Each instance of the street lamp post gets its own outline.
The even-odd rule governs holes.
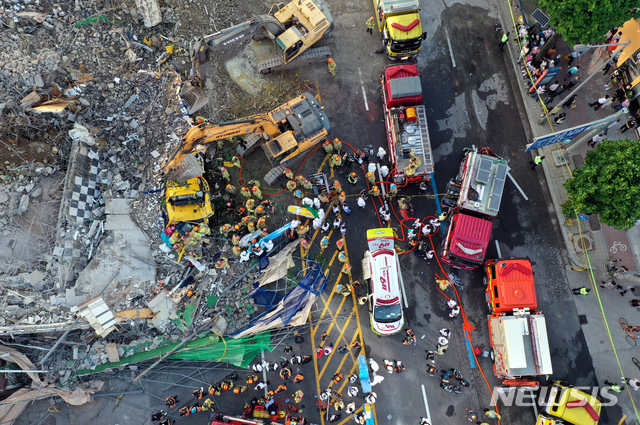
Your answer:
[[[573,92],[574,93],[578,91],[589,81],[603,69],[607,64],[612,64],[623,49],[617,49],[609,59],[605,62],[594,72],[590,75],[575,88]],[[632,40],[629,40],[624,43],[611,44],[603,45],[597,45],[587,46],[580,44],[574,45],[574,51],[581,53],[589,49],[593,48],[615,46],[626,46],[631,43]],[[554,115],[559,112],[564,104],[568,102],[571,98],[571,96],[566,96],[563,100],[550,111],[549,114]],[[544,116],[540,119],[539,124],[543,124],[547,116]]]

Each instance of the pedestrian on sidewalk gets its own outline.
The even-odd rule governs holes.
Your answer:
[[[583,286],[584,287],[577,288],[573,288],[572,291],[574,295],[588,295],[588,293],[592,290],[589,288],[587,288]]]
[[[546,157],[544,156],[537,155],[534,159],[535,160],[530,161],[531,166],[532,164],[531,170],[534,170],[537,166],[541,164],[543,159]]]
[[[602,134],[598,134],[598,135],[593,136],[591,141],[588,142],[588,145],[594,149],[597,144],[597,143],[601,142],[604,138]]]
[[[615,128],[620,125],[620,119],[617,120],[609,125],[605,130],[604,135],[606,136],[609,130],[611,130]]]
[[[564,80],[565,82],[568,78],[572,77],[579,72],[579,66],[577,66],[569,68],[565,76]]]
[[[619,104],[612,107],[616,111],[622,110],[620,109],[624,108],[629,108],[630,104],[630,100],[627,98],[625,98],[622,103]]]
[[[575,76],[575,78],[570,81],[566,86],[566,90],[569,91],[575,86],[579,84],[580,82],[580,76]]]
[[[499,44],[499,50],[502,51],[504,46],[508,40],[509,38],[510,32],[508,31],[505,35],[504,33]]]
[[[588,106],[594,107],[594,111],[596,111],[602,107],[606,106],[608,104],[612,101],[609,95],[605,95],[605,96],[600,98],[596,101],[588,104],[590,105]]]
[[[574,109],[577,105],[577,103],[578,95],[573,95],[567,103],[569,109]]]
[[[570,66],[570,68],[573,61],[573,60],[578,59],[582,56],[582,53],[576,52],[572,52],[571,54],[564,57],[563,59],[568,60],[568,66]]]
[[[554,119],[554,123],[557,125],[561,124],[565,121],[566,117],[566,113],[561,113],[555,118]]]
[[[548,86],[548,90],[550,93],[555,91],[556,90],[560,87],[559,81],[555,80],[554,83]]]
[[[623,378],[628,385],[635,391],[639,391],[637,390],[640,389],[640,380],[639,380],[635,378]]]
[[[625,133],[626,131],[635,127],[636,125],[636,121],[633,119],[629,120],[628,120],[619,131],[619,134]]]

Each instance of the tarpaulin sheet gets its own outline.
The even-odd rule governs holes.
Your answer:
[[[180,350],[168,357],[168,359],[183,359],[206,360],[225,362],[229,362],[240,368],[246,368],[260,351],[267,350],[271,351],[269,334],[259,335],[241,339],[223,339],[211,333],[207,333],[202,337],[183,345]],[[77,371],[75,375],[84,375],[99,372],[109,368],[113,368],[136,363],[161,356],[169,352],[179,344],[168,340],[166,344],[150,350],[138,352],[117,362],[98,365],[94,370],[86,369]]]
[[[299,326],[305,323],[308,319],[308,314],[312,305],[315,301],[318,295],[326,290],[326,278],[319,263],[314,264],[299,284],[281,300],[276,308],[272,311],[267,312],[259,317],[253,320],[248,327],[231,335],[234,338],[244,337],[250,335],[260,333],[270,329],[280,328],[286,326]]]
[[[17,391],[0,403],[0,423],[3,425],[11,425],[16,418],[18,418],[29,402],[35,399],[42,399],[56,396],[60,397],[68,403],[74,405],[81,405],[92,400],[90,395],[102,389],[104,382],[100,381],[92,381],[78,386],[71,391],[56,388],[54,384],[47,384],[41,380],[38,374],[33,372],[25,372],[32,380],[31,388],[24,388]],[[27,357],[12,348],[0,345],[0,355],[7,355],[2,357],[4,361],[15,363],[23,370],[35,370],[37,369]]]
[[[269,258],[269,266],[260,272],[259,283],[261,287],[269,283],[271,283],[287,275],[287,270],[295,265],[291,255],[300,244],[300,239],[297,240],[287,245],[279,252],[275,255]]]

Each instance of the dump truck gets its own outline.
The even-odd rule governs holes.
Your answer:
[[[547,400],[541,400],[541,406],[544,402],[545,412],[539,415],[536,425],[572,424],[577,425],[596,425],[599,423],[602,407],[600,400],[595,396],[576,389],[571,385],[565,382],[555,381],[551,386],[549,391]]]
[[[422,33],[422,26],[419,12],[420,8],[418,0],[374,0],[374,8],[376,12],[376,19],[379,31],[381,33],[384,47],[388,58],[393,61],[407,60],[412,58],[417,55],[420,50],[422,41],[426,39],[426,33]]]
[[[310,93],[305,93],[265,114],[258,114],[236,120],[216,123],[205,123],[192,127],[182,139],[181,143],[171,156],[164,169],[164,178],[183,182],[202,174],[202,167],[189,156],[198,144],[204,145],[211,142],[238,136],[244,139],[244,146],[238,146],[238,154],[245,157],[261,145],[274,168],[263,178],[267,184],[272,184],[284,171],[298,160],[302,159],[302,154],[325,140],[331,128],[328,116],[319,102]]]
[[[317,0],[294,0],[277,11],[272,15],[260,15],[250,20],[218,32],[203,37],[194,43],[195,48],[192,53],[194,57],[194,67],[207,61],[209,49],[219,46],[224,46],[250,38],[254,40],[270,39],[274,41],[275,56],[258,63],[258,70],[264,74],[275,71],[283,71],[318,62],[325,61],[332,55],[328,47],[310,48],[314,44],[333,29],[333,19],[328,9]],[[191,74],[196,75],[198,71],[194,69]]]
[[[384,114],[389,156],[392,167],[395,171],[394,182],[401,184],[405,182],[420,182],[430,180],[433,172],[433,157],[427,122],[425,107],[421,104],[423,100],[421,83],[418,70],[416,65],[390,65],[385,68],[381,78]]]
[[[478,149],[465,149],[465,157],[461,163],[456,177],[449,182],[442,200],[442,207],[448,210],[448,221],[446,237],[443,242],[442,261],[452,267],[468,270],[473,270],[483,264],[490,240],[493,224],[491,220],[497,216],[499,210],[506,177],[509,170],[506,160],[499,157],[489,148]]]
[[[494,364],[494,373],[506,386],[526,388],[535,390],[539,388],[540,383],[537,377],[541,375],[549,375],[553,372],[544,313],[537,311],[538,306],[531,262],[527,258],[490,259],[484,263],[486,290],[486,297],[491,313],[488,317],[488,324]]]

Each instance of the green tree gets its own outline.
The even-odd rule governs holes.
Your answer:
[[[600,143],[597,148],[588,152],[583,167],[573,171],[573,177],[563,184],[577,212],[599,214],[601,221],[619,230],[631,228],[640,218],[640,142],[631,140],[611,141],[606,140]]]
[[[563,37],[566,42],[570,45],[604,41],[603,35],[614,26],[620,26],[629,20],[640,16],[639,1],[637,0],[539,0],[539,6],[549,15],[551,24]]]

